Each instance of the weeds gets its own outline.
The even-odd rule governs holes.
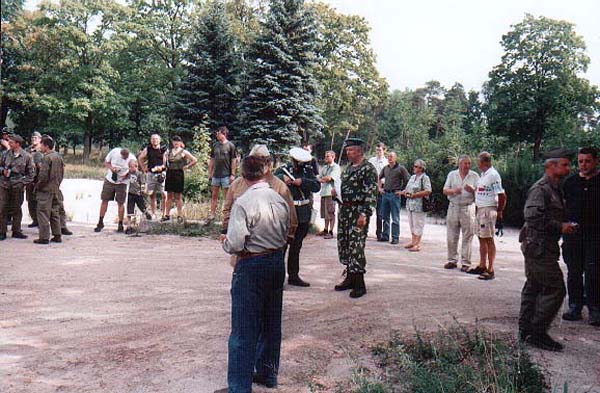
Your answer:
[[[528,355],[511,337],[498,335],[477,327],[473,329],[457,323],[448,328],[443,328],[433,333],[426,333],[416,329],[414,337],[405,338],[396,335],[388,342],[374,348],[373,352],[385,376],[385,384],[378,383],[376,390],[359,390],[355,392],[385,392],[384,385],[393,386],[391,392],[438,393],[542,393],[548,389],[541,372]]]

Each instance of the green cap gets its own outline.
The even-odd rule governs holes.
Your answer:
[[[347,138],[345,141],[345,147],[356,146],[361,146],[361,148],[364,144],[364,142],[362,139],[358,138]]]
[[[574,151],[566,148],[555,148],[544,153],[543,155],[544,159],[556,159],[563,158],[571,160],[574,157],[575,153]]]

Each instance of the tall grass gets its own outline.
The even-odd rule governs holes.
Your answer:
[[[384,383],[376,383],[374,390],[358,387],[354,392],[403,392],[426,393],[544,393],[547,388],[542,372],[520,345],[507,335],[499,335],[485,330],[480,327],[470,328],[457,323],[449,327],[445,327],[434,333],[427,333],[416,330],[414,335],[410,337],[395,335],[389,342],[376,346],[373,351],[384,376]]]

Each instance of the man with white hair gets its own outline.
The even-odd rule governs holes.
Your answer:
[[[459,260],[458,247],[459,236],[462,232],[462,243],[460,257],[461,267],[461,271],[466,272],[470,268],[471,260],[472,240],[474,235],[475,223],[475,188],[479,179],[479,175],[470,169],[471,165],[471,158],[467,155],[461,155],[458,160],[458,169],[451,171],[448,175],[443,188],[443,194],[447,196],[449,203],[446,220],[448,258],[444,268],[448,269],[452,269],[456,268]]]
[[[293,198],[288,188],[284,182],[272,174],[271,169],[272,161],[270,153],[266,145],[258,144],[251,149],[249,156],[261,157],[265,162],[267,172],[264,179],[274,191],[281,195],[290,207],[289,222],[288,243],[292,241],[298,224],[297,217]],[[248,184],[241,176],[233,181],[225,198],[223,209],[222,237],[227,233],[230,214],[234,202],[238,198],[248,189]]]
[[[166,163],[165,153],[168,147],[161,145],[161,137],[157,134],[152,134],[150,138],[150,144],[139,153],[138,158],[139,166],[142,172],[146,174],[146,186],[150,201],[150,210],[152,215],[156,215],[157,195],[161,195],[161,216],[167,215],[165,209],[166,194],[164,190]]]

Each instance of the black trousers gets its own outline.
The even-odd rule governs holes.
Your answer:
[[[288,274],[288,278],[297,278],[299,273],[299,257],[300,251],[302,247],[303,241],[306,236],[308,232],[310,223],[306,222],[307,223],[299,223],[295,234],[294,239],[290,245],[288,251],[287,268]]]
[[[581,234],[567,235],[563,236],[563,257],[568,269],[567,281],[568,297],[569,306],[581,309],[586,303],[591,310],[596,310],[600,311],[600,235],[590,235],[582,233]]]
[[[378,193],[377,195],[376,208],[376,233],[377,239],[380,239],[382,234],[384,217],[383,216],[383,195]]]
[[[519,330],[523,332],[537,334],[545,333],[549,328],[556,315],[561,307],[566,291],[561,270],[556,261],[548,263],[548,270],[544,271],[529,271],[528,266],[528,259],[526,258],[525,262],[527,279],[521,293],[521,304],[519,320]]]

